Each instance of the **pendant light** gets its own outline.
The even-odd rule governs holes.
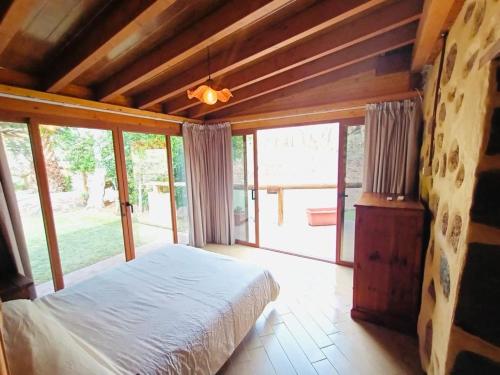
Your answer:
[[[201,102],[210,105],[214,105],[218,101],[222,102],[226,102],[233,96],[229,89],[225,88],[220,90],[216,90],[211,79],[210,72],[210,53],[208,48],[207,51],[207,59],[208,75],[208,79],[204,84],[193,90],[187,90],[187,95],[189,99],[196,98]]]

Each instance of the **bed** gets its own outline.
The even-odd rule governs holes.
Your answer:
[[[80,374],[215,374],[246,335],[267,304],[276,298],[280,287],[269,272],[255,265],[244,263],[229,257],[182,245],[172,245],[112,269],[71,287],[34,301],[19,300],[3,303],[3,337],[5,341],[7,359],[12,375],[35,373],[56,375],[65,373]]]

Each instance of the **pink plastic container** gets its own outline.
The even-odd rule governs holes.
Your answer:
[[[308,221],[309,226],[323,226],[336,225],[337,221],[337,208],[309,208],[306,210]]]

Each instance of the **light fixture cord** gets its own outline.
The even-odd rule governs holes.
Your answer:
[[[208,46],[207,51],[207,60],[208,76],[208,80],[211,80],[210,62],[210,50]]]

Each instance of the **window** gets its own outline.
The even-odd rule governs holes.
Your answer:
[[[183,138],[180,136],[171,136],[172,160],[174,180],[177,224],[178,236],[178,242],[185,244],[189,242],[189,225],[188,204],[188,200],[186,184],[186,176],[184,155]]]
[[[42,125],[40,131],[54,217],[61,262],[66,286],[91,276],[104,268],[124,260],[124,246],[112,134],[109,130],[86,129],[82,128]],[[91,264],[95,267],[88,268]]]
[[[48,294],[53,291],[52,275],[41,207],[38,190],[28,129],[27,125],[23,123],[0,122],[0,133],[7,159],[13,183],[27,247],[34,280],[38,295]]]

